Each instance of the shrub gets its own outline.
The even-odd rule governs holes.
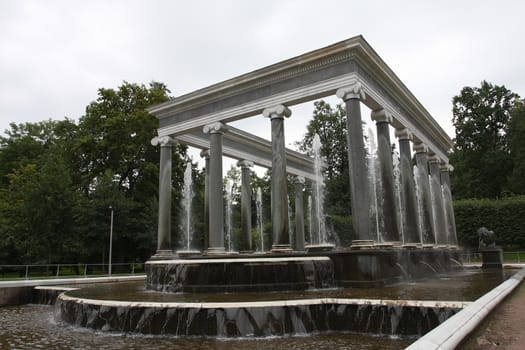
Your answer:
[[[483,226],[494,232],[496,237],[496,244],[508,248],[525,248],[525,233],[523,229],[525,226],[525,196],[517,196],[494,200],[482,199],[471,199],[454,201],[454,207],[456,222],[456,226],[459,244],[466,248],[478,248],[478,243],[477,230]]]

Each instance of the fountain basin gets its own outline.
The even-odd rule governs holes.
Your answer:
[[[88,299],[74,296],[74,292],[67,292],[59,296],[58,305],[58,312],[61,319],[73,325],[106,331],[129,332],[151,334],[172,334],[178,336],[259,337],[309,333],[327,331],[347,331],[368,333],[418,335],[424,334],[469,304],[464,302],[420,301],[328,298],[247,302],[191,302],[173,303],[151,302],[136,302]]]
[[[239,292],[300,290],[330,288],[335,286],[333,267],[333,263],[330,258],[321,256],[284,257],[222,258],[164,260],[154,260],[146,263],[146,271],[147,275],[146,288],[150,290],[176,293],[180,292],[201,293],[216,292],[220,293]]]

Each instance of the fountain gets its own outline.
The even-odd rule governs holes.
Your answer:
[[[260,187],[257,188],[256,201],[256,206],[257,224],[259,236],[260,240],[259,253],[264,253],[265,249],[264,248],[264,232],[263,217],[262,196],[262,192]]]
[[[393,155],[393,165],[394,167],[393,171],[394,179],[394,192],[397,199],[398,210],[397,211],[399,230],[401,237],[401,242],[405,243],[404,234],[404,227],[402,211],[406,210],[406,209],[402,202],[401,187],[400,171],[399,164],[400,164],[399,157],[399,152],[396,150],[394,150]]]
[[[381,236],[381,223],[379,218],[380,216],[378,201],[379,203],[378,197],[380,197],[380,191],[377,189],[381,189],[380,179],[377,175],[377,153],[376,155],[377,148],[375,142],[375,136],[371,128],[368,128],[368,173],[370,188],[370,196],[372,200],[370,206],[370,215],[374,220],[372,226],[376,234],[377,242],[382,242],[383,240]]]
[[[119,299],[115,294],[96,294],[93,290],[65,292],[59,298],[59,313],[63,320],[79,326],[108,330],[189,336],[255,337],[329,331],[363,331],[410,334],[425,332],[460,309],[461,305],[444,308],[435,302],[353,299],[348,291],[391,285],[407,279],[413,280],[452,270],[451,259],[459,260],[459,251],[445,247],[430,249],[409,249],[393,244],[396,232],[384,232],[385,213],[393,208],[382,199],[391,189],[388,177],[391,167],[385,130],[390,126],[413,128],[418,142],[426,142],[432,149],[434,158],[446,162],[451,143],[443,131],[360,36],[347,41],[175,98],[149,110],[159,119],[159,135],[152,142],[160,147],[158,251],[146,263],[145,293],[126,295]],[[324,183],[319,137],[313,137],[314,159],[286,149],[284,139],[284,122],[291,114],[290,106],[334,93],[345,102],[347,111],[352,221],[352,246],[335,249],[333,244],[328,244],[324,207]],[[177,141],[209,151],[209,167],[206,171],[209,229],[206,235],[209,246],[198,255],[185,257],[173,255],[171,249],[171,146]],[[226,183],[226,197],[223,193],[222,155],[271,168],[271,204],[272,244],[264,255],[244,252],[233,254],[231,215],[231,182]],[[312,182],[312,196],[308,200],[309,245],[306,252],[291,250],[287,175],[305,178]],[[271,122],[271,142],[233,127],[228,122],[261,114]],[[378,154],[372,131],[368,131],[368,160],[364,145],[360,106],[361,101],[372,109],[382,137]],[[261,192],[258,188],[256,201],[261,252],[265,252]],[[390,234],[388,243],[383,242],[382,234]],[[400,100],[390,101],[394,96],[404,96]],[[361,59],[369,63],[362,67]]]
[[[313,221],[316,225],[311,225],[312,229],[310,235],[311,243],[305,247],[307,251],[316,251],[331,250],[334,248],[334,244],[330,244],[327,240],[326,219],[324,208],[324,195],[325,191],[323,167],[323,159],[321,153],[321,142],[318,134],[314,134],[312,144],[312,148],[314,156],[314,172],[315,180],[313,183],[313,187],[314,201],[315,203],[313,211]],[[309,198],[309,202],[311,205],[311,201]]]
[[[191,162],[187,162],[184,174],[184,181],[181,200],[182,204],[182,211],[181,230],[183,233],[182,238],[182,245],[183,249],[177,251],[177,254],[181,256],[186,256],[191,255],[200,254],[200,251],[192,250],[192,217],[191,213],[192,209],[192,200],[194,196],[192,185],[192,167]]]
[[[226,235],[226,244],[228,253],[233,253],[232,240],[232,197],[233,183],[231,179],[228,179],[226,183],[225,190],[226,209],[225,213]]]

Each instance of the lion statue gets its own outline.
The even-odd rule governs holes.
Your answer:
[[[479,241],[479,248],[488,248],[495,247],[495,236],[494,232],[489,230],[486,227],[482,227],[477,230]]]

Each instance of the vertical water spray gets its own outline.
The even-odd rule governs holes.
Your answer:
[[[370,206],[371,215],[375,220],[375,228],[378,242],[382,241],[380,232],[380,228],[378,208],[378,193],[377,189],[382,187],[378,183],[378,178],[376,175],[377,152],[377,148],[375,142],[375,136],[371,128],[368,128],[368,148],[369,152],[368,157],[368,166],[370,189],[371,192],[370,195],[372,199]]]
[[[399,152],[396,150],[394,150],[393,155],[393,169],[394,181],[395,193],[397,200],[397,204],[398,208],[397,212],[399,229],[401,240],[404,244],[405,240],[404,233],[404,228],[405,224],[403,219],[404,217],[403,212],[404,208],[401,194],[401,177],[399,165],[400,162],[399,157]]]
[[[232,182],[229,178],[226,183],[226,191],[225,195],[226,199],[226,224],[226,238],[228,250],[228,252],[232,252],[232,192],[233,184]]]
[[[413,167],[413,174],[415,187],[417,206],[417,210],[418,218],[417,216],[420,236],[420,242],[424,243],[423,236],[424,229],[423,224],[423,204],[422,199],[419,172],[416,164]]]
[[[315,207],[315,213],[317,240],[318,245],[327,243],[326,230],[326,226],[324,208],[324,175],[322,171],[322,165],[323,161],[321,153],[321,143],[319,135],[315,133],[312,144],[314,156],[314,161],[315,181],[314,185]]]
[[[260,242],[260,252],[264,252],[264,243],[263,222],[262,201],[262,192],[260,187],[258,187],[257,190],[256,201],[257,223],[258,228],[259,232]]]
[[[191,250],[191,240],[192,236],[191,221],[191,215],[192,199],[194,195],[192,187],[192,169],[191,162],[187,162],[184,177],[184,183],[182,196],[183,218],[182,227],[183,235],[185,238],[185,242],[183,242],[183,246],[189,251]]]
[[[308,196],[307,207],[307,215],[309,238],[309,243],[312,244],[313,225],[312,218],[312,196],[310,195]]]
[[[287,197],[287,201],[288,217],[289,235],[289,241],[292,246],[294,246],[293,241],[293,237],[294,237],[293,233],[292,216],[292,211],[291,204],[288,194]]]

